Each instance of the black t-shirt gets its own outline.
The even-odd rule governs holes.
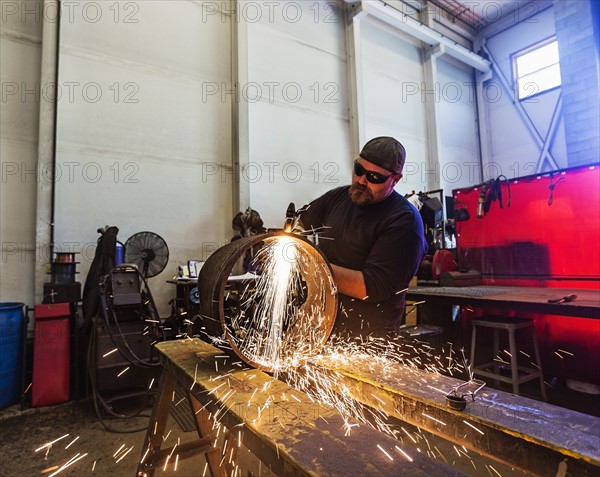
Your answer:
[[[340,294],[340,309],[336,321],[336,331],[367,334],[371,331],[378,334],[390,329],[397,330],[402,323],[405,293],[397,293],[408,287],[410,281],[415,274],[427,248],[420,213],[402,196],[395,191],[380,203],[361,206],[354,205],[348,195],[348,185],[330,191],[313,201],[302,215],[301,219],[305,230],[315,229],[319,232],[318,247],[332,264],[363,272],[368,297],[363,300]]]

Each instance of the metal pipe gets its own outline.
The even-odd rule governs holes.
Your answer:
[[[40,85],[54,85],[55,96],[52,101],[40,100],[39,117],[38,154],[38,173],[47,164],[52,164],[52,181],[37,180],[36,225],[36,259],[34,289],[36,303],[42,303],[43,285],[47,280],[46,267],[48,260],[44,253],[48,251],[51,261],[54,249],[55,178],[57,130],[57,110],[59,50],[61,6],[57,0],[45,0],[43,8],[42,44],[41,59],[41,70]],[[52,5],[56,10],[56,15],[54,19],[48,17],[48,12],[52,11]]]

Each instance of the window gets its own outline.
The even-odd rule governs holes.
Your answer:
[[[551,38],[514,54],[513,57],[513,68],[515,79],[515,86],[517,90],[519,100],[523,100],[530,97],[561,86],[560,68],[558,46],[557,42],[555,38]]]

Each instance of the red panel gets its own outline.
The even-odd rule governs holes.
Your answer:
[[[32,393],[32,406],[41,406],[65,402],[69,400],[70,366],[70,316],[69,304],[35,305],[35,333]]]
[[[491,263],[490,278],[523,278],[549,280],[593,280],[590,284],[578,288],[597,288],[600,277],[600,210],[600,168],[592,166],[551,174],[510,181],[511,207],[507,208],[508,190],[506,183],[502,184],[504,208],[500,209],[498,201],[493,202],[487,215],[482,218],[476,217],[480,187],[453,191],[457,208],[465,205],[470,215],[470,220],[457,223],[459,258],[459,266],[467,265],[471,256],[483,248],[487,249],[487,261]],[[503,273],[494,273],[499,268]],[[558,286],[569,286],[562,282]]]
[[[462,269],[473,268],[482,272],[484,285],[493,285],[599,289],[600,280],[600,166],[586,166],[581,168],[519,179],[510,180],[511,206],[507,208],[508,186],[502,182],[503,209],[499,207],[499,201],[492,202],[489,212],[482,218],[476,218],[480,187],[456,190],[454,194],[456,207],[466,207],[470,216],[468,220],[456,223],[459,265]],[[536,322],[536,330],[541,347],[545,374],[600,384],[600,379],[597,364],[600,360],[600,320],[529,314]],[[466,332],[469,322],[469,313],[464,313]]]
[[[43,304],[35,305],[35,321],[42,319],[49,318],[64,317],[70,315],[70,303],[57,303],[55,304]]]

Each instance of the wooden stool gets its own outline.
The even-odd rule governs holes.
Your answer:
[[[535,379],[539,379],[543,401],[547,401],[547,397],[544,382],[539,349],[533,320],[513,317],[499,316],[487,316],[472,320],[471,362],[473,374],[512,384],[513,394],[519,395],[519,384]],[[493,329],[494,353],[494,360],[485,364],[475,365],[477,327],[484,327]],[[535,355],[535,362],[530,363],[537,369],[518,365],[518,352],[515,335],[517,329],[530,329]],[[510,367],[511,377],[500,375],[500,363],[498,359],[499,347],[499,330],[508,330],[509,348],[508,353],[511,361],[506,363]],[[493,367],[493,371],[488,370]]]

